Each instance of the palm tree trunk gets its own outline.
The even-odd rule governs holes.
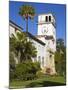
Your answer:
[[[20,50],[18,53],[18,63],[22,62],[21,61],[20,59],[21,55]]]
[[[26,20],[26,32],[28,32],[28,17]]]

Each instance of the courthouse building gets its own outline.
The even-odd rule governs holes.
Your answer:
[[[55,68],[54,54],[56,50],[56,32],[55,23],[55,19],[53,15],[51,14],[53,13],[48,13],[46,14],[42,14],[38,15],[38,24],[37,22],[38,27],[37,31],[37,35],[35,35],[35,36],[28,32],[27,35],[28,33],[28,40],[29,40],[34,43],[32,44],[36,47],[37,53],[37,57],[33,58],[32,57],[33,63],[35,61],[39,61],[40,62],[40,66],[41,66],[43,72],[46,73],[48,68],[50,70],[50,74],[55,74],[56,73]],[[14,34],[18,31],[19,32],[23,32],[23,29],[19,26],[14,23],[15,22],[10,21],[9,24],[10,34],[10,38],[12,34],[16,35]],[[17,64],[18,63],[18,59],[16,59]]]

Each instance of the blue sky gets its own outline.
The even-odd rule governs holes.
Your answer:
[[[26,24],[25,20],[23,20],[21,16],[18,14],[20,6],[25,4],[32,5],[35,9],[36,14],[39,15],[37,14],[47,13],[51,13],[49,12],[53,13],[54,17],[55,15],[56,23],[56,36],[57,38],[61,38],[65,40],[63,41],[66,42],[66,5],[64,4],[54,4],[40,3],[25,2],[21,2],[11,1],[9,3],[9,20],[11,20],[23,28],[23,30],[24,32],[26,28]],[[28,31],[34,35],[37,35],[37,26],[38,16],[35,16],[33,21],[29,20],[28,29]]]

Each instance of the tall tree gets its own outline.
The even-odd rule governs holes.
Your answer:
[[[58,38],[56,43],[57,43],[56,49],[57,47],[57,51],[61,51],[62,50],[63,52],[64,48],[64,40],[60,38],[59,40]]]
[[[33,19],[35,15],[35,9],[30,5],[22,5],[20,8],[19,13],[26,21],[26,32],[28,32],[28,19]]]
[[[65,76],[66,72],[66,48],[64,44],[64,40],[62,39],[57,39],[57,47],[56,45],[57,50],[55,54],[55,59],[57,72],[61,73],[59,74],[64,74]]]

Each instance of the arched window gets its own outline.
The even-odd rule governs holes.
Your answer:
[[[51,22],[51,16],[49,16],[49,22]]]
[[[48,22],[48,16],[46,16],[46,22]]]

